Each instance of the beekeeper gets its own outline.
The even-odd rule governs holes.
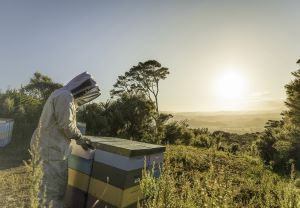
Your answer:
[[[67,84],[63,87],[53,92],[49,97],[44,106],[38,126],[33,135],[31,142],[31,148],[33,149],[34,145],[36,146],[40,155],[43,173],[39,197],[40,203],[43,203],[47,207],[60,208],[64,208],[64,197],[67,185],[68,168],[67,159],[71,152],[70,145],[71,138],[77,141],[75,142],[80,145],[85,149],[92,148],[91,145],[90,140],[84,137],[76,126],[76,111],[77,107],[95,99],[100,95],[100,91],[94,79],[86,71],[74,78]]]

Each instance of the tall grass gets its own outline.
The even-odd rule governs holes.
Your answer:
[[[29,189],[30,207],[33,208],[48,208],[50,207],[46,205],[46,201],[42,199],[46,199],[46,190],[41,190],[42,186],[41,186],[43,174],[43,164],[40,155],[39,143],[40,135],[40,129],[35,136],[35,138],[32,142],[29,152],[31,157],[27,162],[24,161],[25,166],[27,170],[29,173]]]
[[[227,207],[274,208],[300,208],[300,195],[299,191],[300,183],[296,173],[293,173],[292,179],[284,178],[275,174],[266,168],[261,161],[254,157],[247,155],[235,155],[210,149],[205,149],[183,146],[168,146],[165,156],[165,160],[160,179],[155,178],[151,171],[144,171],[141,186],[142,192],[146,196],[146,200],[141,203],[140,207],[151,208],[191,208],[206,207],[211,208],[218,207],[223,208]],[[31,152],[32,156],[31,160],[27,162],[26,166],[0,171],[0,207],[10,208],[21,207],[37,208],[39,204],[38,198],[40,183],[38,179],[42,177],[41,167],[39,161],[39,154],[32,154],[36,149],[32,147]]]
[[[141,187],[143,193],[146,198],[142,206],[148,208],[179,208],[218,207],[222,208],[233,207],[248,207],[293,208],[300,207],[300,196],[299,191],[294,185],[292,180],[283,179],[264,168],[262,163],[256,160],[242,156],[236,156],[212,150],[200,150],[195,148],[182,146],[170,146],[167,151],[164,166],[162,170],[162,174],[159,179],[155,179],[151,171],[144,171]]]

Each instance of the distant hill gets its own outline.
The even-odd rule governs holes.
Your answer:
[[[251,111],[247,112],[179,112],[169,112],[174,116],[172,120],[185,120],[189,123],[191,127],[196,128],[207,128],[211,131],[220,130],[226,131],[234,133],[243,133],[258,132],[263,131],[265,123],[269,120],[277,120],[281,119],[280,111]]]

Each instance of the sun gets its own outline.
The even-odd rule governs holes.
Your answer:
[[[229,70],[224,72],[220,75],[216,81],[216,90],[218,97],[220,97],[227,100],[233,100],[231,101],[242,99],[245,91],[246,84],[246,80],[238,70]]]

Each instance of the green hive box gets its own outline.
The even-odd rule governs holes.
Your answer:
[[[128,207],[136,207],[137,201],[143,199],[143,197],[140,190],[139,183],[142,176],[142,171],[145,165],[149,168],[154,167],[155,176],[159,177],[159,171],[163,161],[163,153],[166,147],[117,138],[101,137],[89,137],[95,147],[94,158],[92,166],[90,182],[88,190],[88,195],[86,207],[91,208],[96,201],[99,201],[95,207],[115,207],[119,208]]]

